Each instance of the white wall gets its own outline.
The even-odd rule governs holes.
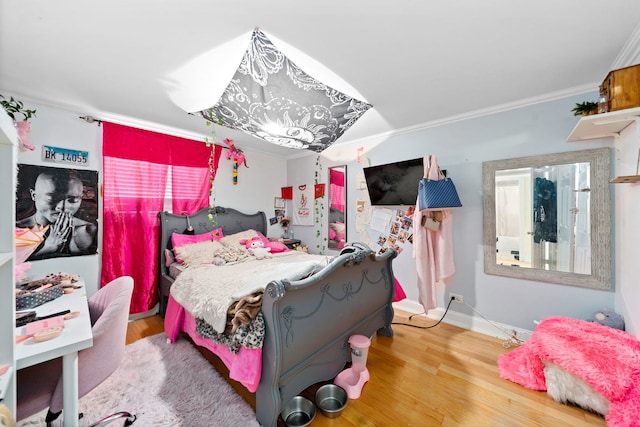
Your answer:
[[[247,161],[250,168],[240,167],[237,185],[233,185],[231,160],[226,160],[226,149],[222,152],[215,184],[215,203],[219,206],[228,206],[249,213],[261,210],[266,212],[267,218],[273,215],[273,198],[280,195],[280,188],[286,185],[286,160],[275,157],[247,152]],[[28,108],[37,109],[37,117],[32,119],[32,129],[29,140],[37,148],[33,151],[19,152],[18,163],[64,167],[68,166],[41,161],[42,145],[89,151],[89,163],[85,169],[99,171],[99,185],[102,186],[102,129],[97,123],[89,124],[79,118],[84,112],[74,112],[36,105],[27,105]],[[33,262],[29,274],[36,278],[44,277],[47,273],[67,272],[81,275],[86,281],[89,296],[98,291],[100,280],[102,241],[102,227],[99,227],[99,246],[97,255],[50,259]],[[275,225],[269,228],[268,236],[279,236],[281,231],[279,226]],[[236,146],[246,150],[247,143],[237,139]],[[99,222],[101,222],[103,201],[100,196],[99,205]]]
[[[615,192],[615,239],[614,243],[615,249],[616,304],[617,312],[623,315],[625,319],[626,330],[640,338],[640,312],[638,308],[640,300],[640,264],[638,260],[638,240],[640,236],[640,222],[637,215],[640,211],[640,183],[630,184],[612,184],[612,188]],[[621,135],[615,142],[615,176],[636,175],[640,153],[640,123],[636,122],[624,130]]]
[[[347,163],[348,213],[348,240],[362,240],[356,229],[356,199],[368,199],[366,191],[356,190],[356,183],[363,166],[355,161],[357,148],[364,145],[369,162],[373,165],[436,154],[440,164],[454,178],[464,206],[454,213],[454,235],[456,275],[438,290],[438,303],[443,307],[449,292],[460,293],[476,313],[465,305],[453,305],[449,315],[484,316],[492,321],[528,330],[534,329],[533,321],[551,315],[585,318],[597,310],[608,309],[624,314],[629,331],[640,330],[640,320],[632,308],[640,299],[640,287],[636,284],[640,273],[634,250],[640,226],[633,215],[640,209],[637,184],[620,184],[615,186],[616,257],[615,261],[616,293],[554,284],[484,275],[482,253],[482,200],[481,167],[483,161],[609,146],[613,146],[611,139],[567,144],[566,139],[578,119],[569,112],[576,102],[594,98],[595,94],[582,95],[492,115],[366,141],[366,143],[342,144],[327,150],[320,155],[321,179],[327,181],[327,167]],[[314,184],[317,155],[311,154],[287,161],[266,155],[251,153],[246,142],[239,140],[235,144],[247,152],[249,168],[240,167],[237,186],[232,184],[232,166],[223,150],[216,182],[215,203],[220,206],[229,206],[248,212],[264,210],[269,218],[273,214],[273,198],[280,195],[280,187],[288,185]],[[82,112],[73,112],[35,105],[28,105],[38,110],[38,117],[33,119],[30,139],[37,151],[19,153],[19,163],[41,164],[41,146],[46,145],[90,151],[89,170],[97,170],[102,182],[101,140],[102,128],[78,119]],[[86,279],[90,295],[98,289],[100,269],[100,254],[92,256],[61,258],[33,262],[31,273],[38,276],[61,271],[80,274]],[[415,262],[408,247],[394,263],[394,272],[403,285],[410,301],[417,302],[418,296],[415,279]],[[632,144],[616,144],[616,174],[627,175],[634,174],[639,142],[636,137]],[[296,237],[304,241],[312,252],[318,252],[327,244],[316,238],[316,227],[294,227]],[[269,228],[269,236],[275,237],[281,234],[280,225]],[[322,236],[328,231],[324,225]]]
[[[31,119],[31,132],[28,139],[35,147],[35,151],[23,151],[19,153],[18,163],[59,167],[75,167],[75,166],[41,161],[43,145],[64,148],[89,151],[89,164],[85,167],[76,166],[77,169],[98,171],[99,184],[102,185],[102,166],[101,129],[95,124],[88,124],[78,118],[81,114],[35,105],[27,106],[37,110],[37,117]],[[28,274],[34,278],[41,278],[50,273],[64,272],[81,275],[86,282],[88,292],[92,294],[98,289],[99,281],[101,244],[98,248],[98,254],[75,257],[55,258],[31,262],[32,266]],[[98,222],[102,222],[102,201],[100,198],[99,205]],[[99,236],[101,241],[102,229],[99,225]]]
[[[579,119],[570,112],[576,103],[595,98],[597,94],[578,96],[420,130],[393,135],[383,140],[371,140],[364,143],[348,144],[326,150],[322,155],[337,164],[346,163],[348,178],[348,240],[358,240],[355,224],[355,200],[363,196],[368,203],[366,192],[355,190],[355,179],[363,167],[354,161],[357,147],[363,145],[371,165],[380,164],[421,157],[427,154],[435,154],[440,165],[455,181],[463,206],[454,212],[453,232],[455,253],[456,274],[438,289],[438,305],[444,307],[450,291],[463,295],[466,305],[453,304],[450,310],[476,318],[480,315],[494,322],[526,330],[534,330],[534,321],[553,315],[563,315],[576,318],[584,318],[601,309],[615,310],[614,293],[571,286],[486,275],[483,268],[483,251],[482,162],[492,160],[585,149],[612,145],[605,140],[582,143],[567,143],[566,139]],[[403,251],[394,262],[394,272],[402,284],[409,300],[418,301],[415,273],[415,263],[410,249]],[[290,186],[310,177],[310,158],[289,160],[287,167]],[[311,233],[304,231],[305,240],[312,238]],[[296,236],[303,236],[302,232],[296,231]]]

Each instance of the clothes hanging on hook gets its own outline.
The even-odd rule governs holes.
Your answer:
[[[436,284],[454,274],[455,270],[452,229],[452,212],[448,209],[437,211],[419,210],[419,198],[417,198],[413,222],[414,233],[413,242],[413,256],[416,261],[417,283],[419,295],[419,301],[426,311],[437,307],[436,294]],[[424,177],[435,180],[439,179],[438,167],[428,169],[432,161],[437,165],[436,158],[428,155],[423,157]],[[432,227],[424,227],[428,222]],[[437,228],[434,222],[440,222]]]

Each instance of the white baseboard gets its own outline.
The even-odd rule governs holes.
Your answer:
[[[481,317],[469,315],[450,310],[447,313],[442,322],[501,339],[508,339],[511,337],[503,331],[515,331],[518,339],[526,341],[530,338],[532,331],[523,329],[513,326],[485,320]],[[423,306],[417,301],[405,299],[399,302],[393,303],[394,308],[411,313],[415,313],[427,318],[437,320],[441,319],[445,312],[445,308],[439,307],[432,309],[425,315]]]

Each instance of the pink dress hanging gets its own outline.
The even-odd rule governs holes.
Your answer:
[[[450,210],[434,211],[420,211],[417,199],[413,222],[414,232],[413,255],[416,261],[417,283],[420,303],[426,311],[437,307],[436,296],[436,284],[454,274],[455,270],[452,231],[452,214]],[[425,177],[435,180],[439,179],[438,168],[436,157],[427,155],[423,159]]]

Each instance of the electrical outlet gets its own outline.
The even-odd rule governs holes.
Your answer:
[[[456,302],[461,304],[465,301],[463,301],[463,297],[461,294],[451,293],[450,294],[450,299],[452,299]]]

